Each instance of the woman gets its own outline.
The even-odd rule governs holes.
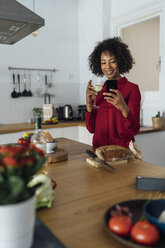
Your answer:
[[[128,148],[131,140],[135,141],[134,137],[138,132],[140,128],[140,104],[141,96],[138,85],[135,84],[128,81],[127,78],[121,75],[130,71],[134,63],[132,56],[126,44],[118,37],[114,37],[98,43],[89,57],[89,67],[93,74],[100,76],[106,76],[108,80],[117,80],[118,90],[110,89],[115,93],[106,92],[106,82],[98,95],[94,92],[91,79],[88,83],[86,94],[86,127],[90,133],[94,133],[93,140],[93,146],[98,147],[106,145],[119,145]],[[96,98],[96,104],[100,107],[97,109],[93,109],[92,106],[95,96]]]

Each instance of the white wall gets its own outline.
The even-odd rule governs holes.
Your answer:
[[[54,85],[50,90],[51,93],[55,94],[55,98],[52,100],[56,107],[68,103],[76,107],[79,103],[79,99],[78,56],[78,4],[77,0],[35,0],[35,12],[45,19],[45,26],[39,30],[39,34],[36,38],[30,35],[23,39],[13,45],[0,45],[1,62],[0,67],[0,123],[14,123],[27,121],[32,115],[32,107],[42,107],[43,102],[43,98],[37,97],[36,94],[40,88],[40,93],[44,93],[44,74],[42,75],[41,82],[37,82],[37,74],[33,73],[32,78],[32,90],[35,96],[31,98],[23,98],[11,99],[10,94],[12,90],[12,82],[11,73],[8,69],[8,66],[18,67],[47,68],[57,68],[59,71],[53,74]],[[20,0],[19,2],[31,9],[33,8],[33,0]]]
[[[97,42],[103,39],[103,21],[102,16],[103,6],[102,1],[98,0],[79,0],[78,19],[79,17],[79,71],[80,93],[80,102],[81,104],[85,104],[85,96],[86,86],[88,82],[91,78],[91,72],[89,71],[88,64],[88,57],[92,51]]]
[[[108,23],[111,13],[111,0],[79,0],[78,19],[79,17],[79,71],[80,93],[80,104],[85,104],[86,100],[85,96],[86,88],[88,81],[91,79],[92,75],[91,71],[89,71],[88,62],[88,58],[91,53],[98,42],[110,36],[110,30],[109,21]]]
[[[138,10],[143,8],[143,6],[149,6],[154,2],[159,2],[159,0],[137,0],[139,1],[133,0],[124,0],[126,1],[118,0],[111,0],[111,17],[113,18],[126,15],[126,14],[130,14],[131,12],[135,10],[138,11]]]

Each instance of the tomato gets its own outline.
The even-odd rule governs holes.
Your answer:
[[[22,145],[23,146],[28,146],[30,144],[30,140],[28,139],[21,138],[19,139],[18,140],[18,144]]]
[[[141,220],[141,221],[136,222],[131,231],[131,238],[138,243],[142,244],[143,245],[153,245],[157,243],[160,237],[160,234],[158,228],[149,222],[150,221],[145,220]]]
[[[125,215],[118,215],[111,217],[109,220],[108,224],[108,228],[113,232],[124,237],[128,236],[130,234],[132,227],[133,226],[132,221],[130,217]]]

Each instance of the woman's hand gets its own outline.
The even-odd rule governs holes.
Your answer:
[[[88,112],[91,112],[92,111],[92,107],[94,100],[96,96],[96,93],[94,91],[92,84],[91,85],[92,80],[91,79],[88,83],[86,91],[86,107]]]
[[[109,92],[109,93],[107,92],[103,93],[104,97],[104,98],[107,102],[112,104],[114,106],[119,110],[121,111],[123,116],[126,118],[128,117],[129,109],[123,98],[122,94],[117,90],[115,89],[111,89],[111,92],[112,90],[115,94]]]

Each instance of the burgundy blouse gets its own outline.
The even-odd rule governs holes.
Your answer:
[[[129,108],[129,113],[127,118],[123,117],[121,111],[114,107],[111,103],[107,103],[104,99],[103,92],[105,92],[105,84],[102,89],[102,90],[98,95],[96,99],[96,104],[100,107],[97,109],[93,109],[92,112],[85,112],[86,118],[86,127],[90,133],[94,133],[93,140],[93,146],[98,147],[106,145],[120,145],[128,148],[130,140],[135,141],[134,137],[138,132],[140,128],[140,106],[141,96],[138,85],[135,84],[128,81],[126,77],[124,77],[118,80],[118,89],[122,95]]]

